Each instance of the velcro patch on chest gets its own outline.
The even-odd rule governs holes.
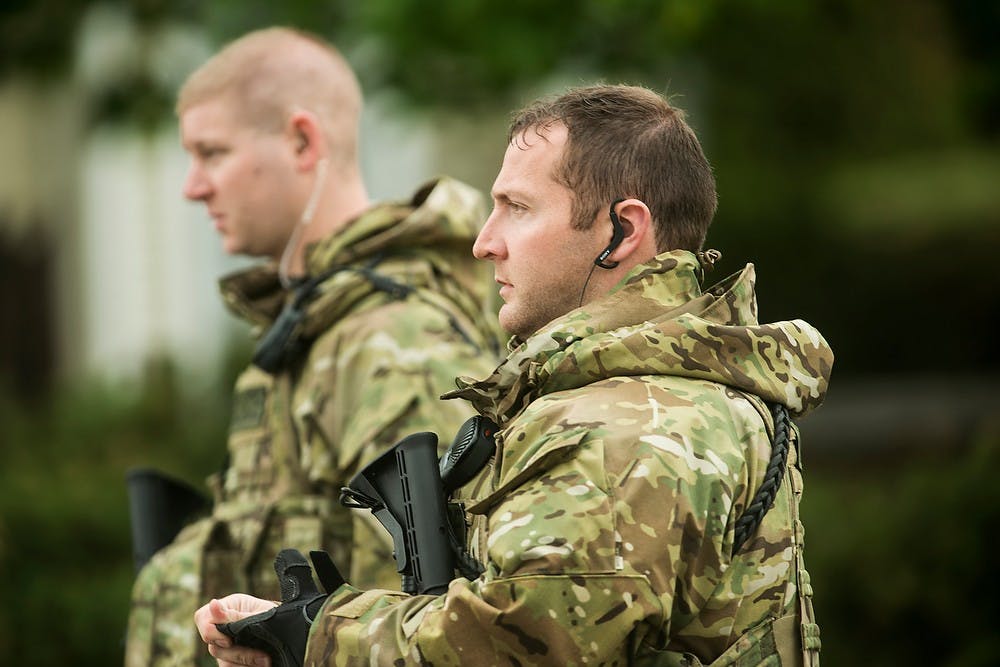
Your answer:
[[[251,387],[238,392],[234,395],[230,431],[234,432],[253,428],[263,425],[266,413],[267,391],[266,387]]]

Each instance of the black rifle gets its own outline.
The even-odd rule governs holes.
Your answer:
[[[449,514],[445,497],[472,479],[493,454],[496,425],[477,415],[465,423],[440,461],[436,459],[437,436],[429,431],[414,434],[402,440],[359,472],[341,492],[341,502],[348,507],[370,509],[392,536],[397,567],[402,576],[402,590],[410,594],[439,594],[444,592],[458,569],[464,576],[476,577],[483,568],[464,548],[464,517]],[[278,667],[302,665],[309,629],[327,596],[345,582],[327,553],[320,551],[309,552],[313,566],[326,592],[322,594],[313,581],[309,564],[300,552],[286,548],[275,559],[275,569],[281,584],[282,605],[236,622],[216,624],[220,631],[234,639],[235,643],[268,652]]]
[[[187,483],[150,468],[135,468],[129,470],[126,475],[129,502],[134,564],[136,572],[160,549],[169,544],[184,525],[199,514],[207,511],[210,507],[210,501]]]
[[[408,436],[362,469],[341,491],[340,502],[349,508],[370,509],[392,537],[397,568],[401,575],[403,592],[410,594],[441,594],[458,571],[472,579],[482,572],[482,566],[470,557],[464,546],[464,517],[449,511],[446,499],[453,491],[470,481],[493,454],[496,425],[478,415],[467,420],[440,461],[436,457],[438,438],[434,433],[422,432]]]

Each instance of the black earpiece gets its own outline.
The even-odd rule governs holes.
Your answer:
[[[611,240],[606,248],[595,258],[594,263],[598,267],[606,269],[612,269],[618,266],[618,262],[613,261],[609,263],[605,263],[606,258],[615,250],[624,238],[624,230],[615,209],[618,204],[624,201],[624,199],[617,199],[610,206],[609,214],[613,228],[613,232]]]

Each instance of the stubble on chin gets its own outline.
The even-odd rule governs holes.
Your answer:
[[[545,325],[549,321],[541,322],[534,321],[539,319],[539,313],[530,311],[526,312],[522,309],[517,309],[508,304],[502,307],[499,320],[502,329],[509,334],[524,340],[530,337]]]
[[[499,323],[502,330],[509,335],[520,335],[514,330],[518,328],[516,318],[512,313],[511,305],[504,303],[501,307],[498,316]]]

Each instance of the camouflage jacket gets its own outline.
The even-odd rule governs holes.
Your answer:
[[[702,294],[697,261],[690,253],[672,251],[634,269],[610,294],[554,321],[522,343],[513,342],[508,358],[484,381],[463,380],[457,393],[501,425],[489,485],[468,511],[482,517],[473,540],[487,571],[475,581],[455,579],[444,596],[405,596],[344,586],[328,599],[310,634],[306,664],[563,665],[778,665],[815,663],[819,636],[811,613],[811,591],[802,561],[802,532],[797,512],[801,483],[794,446],[777,497],[758,530],[737,553],[733,552],[734,525],[763,478],[770,453],[770,418],[762,400],[782,402],[794,416],[803,414],[822,402],[834,357],[817,330],[800,320],[761,325],[757,323],[752,265]]]
[[[365,463],[412,431],[434,431],[447,441],[472,410],[438,398],[453,387],[456,374],[491,368],[496,361],[496,333],[484,307],[490,276],[471,256],[471,245],[484,217],[480,193],[454,180],[443,179],[422,188],[410,202],[375,206],[337,233],[306,249],[307,277],[323,277],[313,299],[307,303],[299,334],[309,345],[296,363],[272,375],[251,365],[236,382],[227,471],[214,482],[217,499],[214,517],[226,520],[249,569],[249,590],[265,595],[276,592],[271,562],[280,547],[325,548],[358,582],[399,588],[390,541],[381,527],[359,513],[351,513],[337,502],[340,487]],[[220,287],[229,308],[264,331],[271,325],[290,296],[280,285],[273,266],[263,266],[223,279]]]

